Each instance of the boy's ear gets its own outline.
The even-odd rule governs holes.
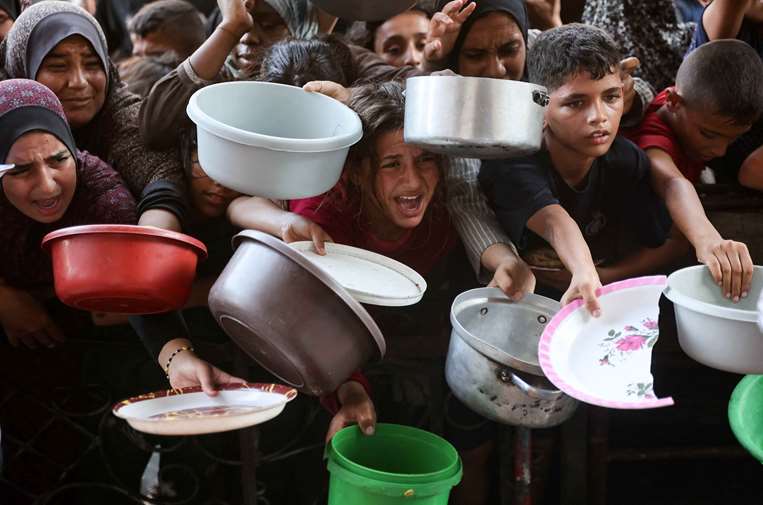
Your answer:
[[[675,87],[671,87],[667,89],[666,104],[670,112],[675,112],[681,108],[684,104],[684,101],[678,91]]]

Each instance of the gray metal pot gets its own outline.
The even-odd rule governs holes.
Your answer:
[[[416,3],[416,0],[312,0],[313,3],[326,12],[337,17],[347,20],[360,21],[378,21],[385,20],[405,11]]]
[[[559,309],[558,302],[530,293],[520,302],[514,303],[498,288],[479,288],[462,293],[454,301],[451,312],[452,331],[446,366],[446,378],[453,394],[473,411],[496,422],[530,428],[548,428],[562,423],[573,414],[577,406],[577,401],[554,388],[544,376],[538,363],[537,352],[538,342],[545,326]]]
[[[452,76],[422,76],[407,79],[404,133],[405,142],[418,145],[431,151],[452,156],[486,159],[491,158],[507,158],[529,155],[541,148],[544,113],[549,98],[545,87],[524,82],[487,78]]]
[[[366,310],[342,287],[305,257],[275,237],[247,229],[235,236],[233,242],[235,253],[211,289],[209,297],[209,307],[216,320],[233,341],[262,366],[289,384],[308,394],[319,396],[335,391],[355,370],[372,360],[383,358],[386,348],[382,333]]]

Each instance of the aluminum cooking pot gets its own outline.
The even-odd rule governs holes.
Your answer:
[[[524,82],[487,78],[452,76],[422,76],[407,79],[404,131],[405,142],[423,147],[431,151],[452,156],[481,159],[518,157],[534,153],[541,148],[544,113],[549,97],[544,87]]]
[[[209,307],[216,320],[233,341],[262,366],[284,381],[305,393],[318,396],[333,392],[356,370],[371,360],[383,358],[386,347],[381,332],[367,311],[342,287],[300,253],[275,237],[247,229],[233,238],[235,253],[211,289],[209,297]]]
[[[497,422],[530,428],[548,428],[562,423],[572,416],[577,406],[576,400],[555,389],[543,375],[537,356],[538,342],[545,326],[559,309],[558,302],[530,293],[520,302],[513,302],[498,288],[479,288],[462,293],[454,301],[451,311],[452,332],[446,364],[446,379],[454,395],[476,413]]]
[[[357,21],[379,21],[388,19],[402,12],[415,5],[417,0],[311,0],[314,4],[326,12],[342,19]]]

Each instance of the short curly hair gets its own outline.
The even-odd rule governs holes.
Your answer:
[[[618,71],[620,61],[622,57],[616,43],[607,32],[594,26],[577,23],[573,23],[542,32],[528,51],[528,72],[530,82],[544,86],[551,92],[563,85],[567,80],[587,71],[595,81]]]

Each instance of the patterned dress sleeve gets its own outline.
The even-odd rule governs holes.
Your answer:
[[[478,159],[455,158],[445,159],[446,168],[447,202],[449,213],[466,249],[469,261],[476,273],[481,274],[481,257],[485,250],[491,246],[498,243],[506,244],[513,248],[511,240],[503,230],[480,187],[478,179],[481,163]]]
[[[80,175],[83,179],[82,184],[88,194],[88,221],[101,224],[133,224],[137,223],[136,203],[135,199],[127,188],[119,174],[110,166],[98,158],[83,151],[78,154],[80,165]]]

